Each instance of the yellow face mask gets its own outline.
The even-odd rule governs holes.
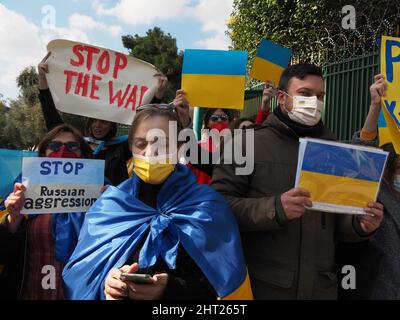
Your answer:
[[[163,183],[174,170],[174,165],[170,163],[169,156],[157,157],[147,157],[134,154],[133,157],[133,164],[134,168],[133,170],[140,179],[146,183],[157,185]]]

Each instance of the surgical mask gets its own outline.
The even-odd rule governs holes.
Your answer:
[[[400,175],[396,175],[394,176],[393,185],[394,189],[398,192],[400,192]]]
[[[292,110],[288,111],[288,115],[290,119],[298,123],[308,126],[313,126],[317,124],[320,120],[322,115],[322,111],[324,107],[324,102],[319,100],[316,96],[307,97],[305,96],[293,96],[293,105]],[[288,96],[292,97],[285,92],[284,92]]]
[[[174,166],[171,162],[172,156],[170,155],[156,156],[143,156],[135,154],[133,156],[133,164],[134,168],[133,170],[140,179],[146,183],[154,185],[158,185],[163,183],[169,176],[174,170]]]

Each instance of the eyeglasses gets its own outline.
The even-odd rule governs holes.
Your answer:
[[[147,104],[140,106],[135,110],[138,112],[142,111],[144,110],[153,108],[163,110],[174,112],[175,112],[175,108],[172,102],[168,104]]]
[[[211,115],[209,119],[212,121],[216,122],[220,120],[221,121],[227,121],[229,120],[228,116],[224,115]]]
[[[47,149],[51,150],[55,152],[59,151],[62,146],[66,146],[67,150],[71,152],[75,152],[80,150],[80,143],[78,142],[72,142],[63,143],[59,141],[52,141],[48,143],[47,148]]]

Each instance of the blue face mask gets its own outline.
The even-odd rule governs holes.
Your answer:
[[[396,175],[394,176],[393,185],[394,189],[398,192],[400,192],[400,175]]]

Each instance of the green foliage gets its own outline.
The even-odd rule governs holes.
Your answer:
[[[393,20],[394,15],[399,12],[399,6],[395,1],[383,0],[341,0],[337,1],[317,0],[304,1],[296,0],[234,0],[234,10],[228,28],[228,33],[232,40],[234,49],[249,51],[250,57],[254,56],[259,41],[264,38],[274,41],[292,49],[295,60],[309,61],[313,54],[324,51],[324,47],[319,45],[318,41],[328,41],[327,39],[345,31],[341,26],[344,15],[341,11],[345,5],[353,5],[356,11],[356,26],[358,33],[362,35],[361,40],[374,45],[375,39],[366,33],[375,31],[382,27],[384,19]],[[329,59],[332,52],[323,52],[327,54],[321,59]],[[335,39],[330,41],[339,41]]]
[[[1,117],[0,124],[0,131],[1,135],[0,144],[0,148],[19,149],[26,149],[33,150],[38,144],[45,133],[45,128],[42,114],[40,106],[37,104],[30,106],[26,105],[21,98],[19,100],[11,101],[9,110]]]
[[[180,88],[181,80],[181,72],[183,57],[183,53],[178,51],[176,43],[176,39],[169,34],[165,34],[160,28],[156,27],[147,31],[146,35],[142,37],[136,34],[135,36],[130,35],[122,36],[122,40],[124,47],[128,49],[130,55],[142,60],[146,61],[154,65],[168,77],[169,83],[164,98],[165,101],[171,101],[175,96],[176,90]]]
[[[235,49],[245,50],[249,51],[250,57],[254,57],[258,45],[261,39],[265,38],[279,43],[292,49],[295,55],[299,55],[306,56],[312,49],[305,46],[309,39],[315,39],[322,25],[327,25],[334,17],[339,18],[339,12],[329,11],[327,1],[321,0],[306,1],[292,0],[235,0],[232,18],[228,26],[230,35]]]
[[[31,107],[39,103],[38,94],[38,74],[33,66],[31,66],[24,69],[18,76],[16,80],[21,93],[22,99],[26,105]]]

